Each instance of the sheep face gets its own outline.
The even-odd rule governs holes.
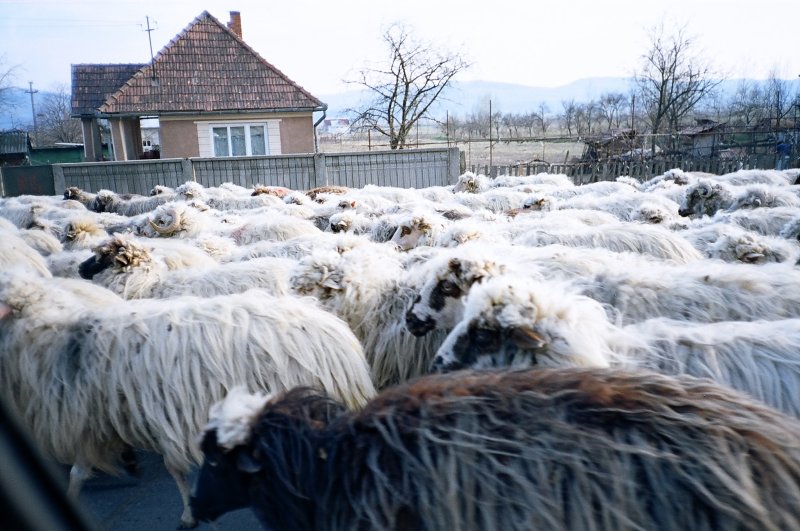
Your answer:
[[[704,215],[713,216],[719,209],[727,206],[731,199],[730,193],[723,189],[719,184],[715,184],[705,181],[701,181],[690,187],[686,191],[685,197],[681,204],[678,212],[680,216],[698,218]]]
[[[95,255],[86,260],[79,265],[79,274],[82,278],[90,280],[99,273],[109,268],[123,269],[136,267],[152,260],[149,252],[133,242],[121,237],[115,237],[104,244],[93,248]]]
[[[607,344],[603,344],[609,332],[609,324],[602,306],[591,299],[570,293],[550,284],[532,283],[523,278],[504,275],[486,281],[473,287],[466,301],[464,317],[450,333],[435,355],[432,367],[433,371],[450,371],[464,368],[521,367],[536,365],[545,367],[586,366],[606,367],[611,363]]]
[[[216,429],[205,433],[200,446],[205,456],[197,477],[190,501],[191,513],[198,521],[213,521],[228,512],[248,507],[251,503],[248,488],[253,473],[258,470],[249,459],[245,448],[239,447],[226,451],[218,445]]]
[[[392,236],[391,241],[397,245],[400,250],[406,251],[423,244],[428,241],[430,234],[432,230],[432,226],[423,217],[415,217],[409,221],[404,222],[399,225]]]
[[[493,262],[452,258],[448,262],[444,268],[436,273],[422,288],[418,297],[406,314],[406,326],[411,333],[417,336],[422,336],[434,329],[449,329],[455,326],[462,318],[464,311],[463,298],[468,292],[472,285],[486,277],[501,273],[504,269]]]

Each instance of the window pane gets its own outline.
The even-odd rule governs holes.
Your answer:
[[[265,141],[264,126],[250,126],[250,137],[251,141],[252,155],[266,155],[266,146]]]
[[[246,150],[245,129],[243,125],[239,127],[230,127],[231,143],[231,156],[246,156]]]
[[[227,127],[214,127],[212,130],[213,135],[214,151],[214,156],[229,156],[228,141],[228,134]]]

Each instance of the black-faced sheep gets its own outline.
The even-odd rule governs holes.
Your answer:
[[[668,377],[647,371],[545,370],[461,372],[424,378],[384,391],[359,412],[348,412],[328,397],[301,388],[275,398],[234,393],[213,408],[202,442],[205,459],[196,482],[191,505],[200,520],[212,520],[229,511],[250,506],[265,529],[308,530],[440,530],[489,531],[533,529],[669,529],[673,530],[752,529],[775,531],[800,527],[800,422],[704,379]]]
[[[180,524],[187,528],[196,524],[189,508],[186,475],[201,456],[194,442],[206,421],[208,408],[234,386],[243,385],[249,389],[285,390],[302,384],[327,390],[352,407],[361,406],[375,392],[360,344],[345,323],[308,301],[295,297],[275,297],[259,289],[229,296],[208,298],[188,297],[97,305],[53,282],[15,272],[1,272],[0,277],[0,307],[5,309],[0,325],[0,392],[17,411],[45,453],[58,461],[73,465],[70,492],[75,495],[92,467],[115,473],[122,450],[129,447],[153,451],[163,456],[166,467],[176,481],[185,505]]]
[[[284,295],[289,293],[289,276],[295,261],[283,258],[264,257],[238,262],[218,264],[211,259],[197,267],[170,268],[164,256],[148,246],[146,240],[117,237],[94,249],[94,255],[82,263],[78,269],[81,277],[104,286],[127,299],[152,298],[167,298],[182,295],[192,295],[204,297],[240,293],[255,288],[264,289],[275,295]]]

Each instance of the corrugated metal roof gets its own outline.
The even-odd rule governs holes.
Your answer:
[[[165,114],[187,112],[207,112],[277,110],[313,110],[322,106],[321,102],[261,57],[233,32],[205,10],[157,54],[152,65],[145,66],[122,84],[99,108],[102,113],[139,114]]]
[[[114,93],[139,70],[146,64],[73,64],[71,70],[72,86],[71,105],[73,117],[93,115],[109,96]]]
[[[24,131],[13,130],[13,131],[0,132],[0,155],[20,154],[24,154],[28,153],[28,134]]]

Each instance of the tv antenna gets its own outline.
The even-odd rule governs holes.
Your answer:
[[[151,32],[158,28],[151,28],[150,24],[150,20],[149,16],[146,16],[146,29],[144,29],[148,34],[148,39],[151,58],[152,79],[155,83],[156,79],[156,69],[154,59],[153,49],[152,44]],[[153,21],[153,22],[157,24],[157,21]]]

